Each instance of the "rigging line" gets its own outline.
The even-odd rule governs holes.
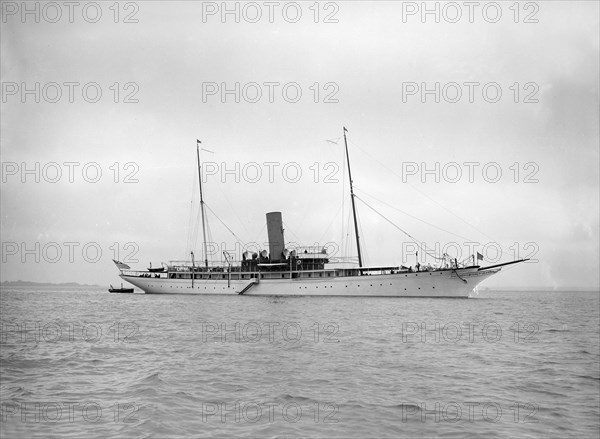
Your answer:
[[[205,203],[204,203],[206,208],[216,217],[219,221],[234,237],[239,243],[244,244],[244,242],[229,228],[213,210]]]
[[[346,160],[344,160],[344,155],[343,153],[341,158],[342,166],[342,179],[341,190],[342,204],[341,227],[341,231],[342,239],[340,243],[340,245],[344,245],[344,215],[345,199],[346,199],[345,195],[345,191],[346,185],[342,183],[346,181]]]
[[[355,247],[355,240],[353,232],[353,214],[350,208],[348,208],[348,213],[346,228],[347,257],[357,257],[357,254],[354,253]]]
[[[247,235],[249,235],[249,231],[246,228],[246,227],[245,223],[241,220],[237,214],[237,211],[233,206],[227,195],[224,190],[221,189],[221,185],[215,185],[218,189],[222,197],[228,205],[230,207],[231,211],[237,220],[238,222],[242,227]]]
[[[363,245],[361,248],[364,253],[363,266],[367,266],[369,265],[365,263],[366,260],[370,260],[369,254],[368,251],[366,244],[366,240],[364,237],[361,219],[359,215],[357,213],[357,220],[360,233],[361,238],[362,236],[362,241]]]
[[[367,203],[359,197],[355,195],[356,198],[360,200],[363,204],[380,216],[393,226],[399,230],[411,239],[418,246],[428,254],[436,259],[443,259],[437,257],[434,250],[428,248],[425,244],[420,242],[415,238],[394,223]]]
[[[427,194],[411,184],[403,181],[415,190],[420,193],[431,201],[438,205],[451,214],[462,221],[469,226],[489,239],[493,241],[495,240],[472,224],[467,221],[437,201]],[[359,146],[356,142],[352,142],[355,146],[365,154],[378,163],[387,170],[398,178],[403,178],[394,171],[389,168],[384,164],[368,153]]]
[[[194,221],[193,220],[194,215],[193,214],[194,210],[193,205],[193,201],[194,200],[190,201],[190,212],[188,222],[187,232],[186,243],[186,250],[185,254],[188,255],[191,250],[192,229]]]
[[[192,250],[192,244],[194,221],[195,216],[194,213],[194,203],[196,192],[195,186],[197,181],[197,173],[196,175],[197,170],[195,169],[192,181],[192,186],[191,190],[192,194],[190,202],[190,209],[189,214],[187,234],[186,241],[186,250],[185,255],[183,259],[185,260]]]
[[[258,239],[263,236],[264,236],[263,233],[265,231],[266,227],[266,222],[265,222],[259,233],[256,238],[255,238],[253,242],[258,244]],[[259,246],[260,248],[260,245]]]
[[[313,209],[313,205],[317,197],[311,197],[307,205],[304,207],[307,212],[311,212]],[[298,232],[302,234],[304,231],[304,223],[300,222]]]
[[[355,189],[357,189],[364,194],[385,205],[416,220],[417,220],[434,228],[464,240],[471,243],[475,243],[480,244],[475,240],[471,239],[447,230],[428,222],[406,212],[401,210],[394,206],[360,189],[359,190],[355,185]],[[503,245],[497,241],[492,241],[500,247],[500,253],[503,254],[510,253],[508,248]]]
[[[215,244],[213,240],[212,233],[210,225],[207,220],[206,228],[207,226],[208,243]],[[212,252],[211,251],[210,258],[211,263],[215,262],[214,261],[214,253]],[[207,260],[208,260],[208,255],[204,255],[204,259]],[[208,248],[204,246],[202,247],[205,248],[206,248],[208,253]]]
[[[197,243],[200,224],[200,210],[199,208],[195,216],[195,222],[192,237],[191,247],[190,251],[192,251],[196,252]],[[184,260],[187,260],[188,254]]]
[[[346,257],[350,257],[353,255],[352,248],[352,241],[350,235],[350,229],[351,231],[350,224],[352,219],[351,212],[348,210],[346,222],[346,232],[344,236],[343,235],[344,252],[344,256]]]
[[[449,234],[458,237],[472,243],[473,240],[449,231],[439,227],[435,225],[399,209],[392,205],[369,194],[361,189],[359,189],[360,192],[387,206],[414,219],[419,221],[432,227]],[[357,189],[356,185],[354,189]]]
[[[284,225],[284,230],[294,236],[294,239],[297,240],[297,243],[302,246],[302,240],[288,227],[287,223],[282,221],[283,227]]]
[[[206,238],[205,245],[203,242],[202,250],[201,254],[203,255],[203,261],[205,260],[209,260],[208,249],[209,247],[212,248],[212,234],[210,226],[207,221],[206,228]],[[210,262],[212,263],[213,262],[212,251],[210,257]],[[204,251],[206,248],[206,252]]]
[[[333,224],[343,208],[343,201],[342,204],[332,219],[320,238],[319,241],[323,241],[325,237],[325,236]]]

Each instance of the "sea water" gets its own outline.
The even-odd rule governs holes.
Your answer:
[[[79,287],[51,288],[14,287],[1,290],[0,384],[2,417],[0,427],[1,437],[103,437],[161,438],[176,437],[596,437],[600,434],[599,292],[563,292],[485,291],[471,299],[443,299],[219,296],[110,294],[104,289]]]

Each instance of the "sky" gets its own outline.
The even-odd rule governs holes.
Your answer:
[[[472,9],[458,2],[423,2],[253,2],[170,2],[156,1],[80,3],[72,8],[62,2],[1,2],[1,212],[3,281],[74,282],[105,285],[119,282],[112,258],[140,268],[173,260],[202,259],[196,143],[200,139],[204,195],[208,211],[210,259],[219,261],[224,250],[239,258],[242,241],[251,248],[266,248],[266,212],[282,211],[287,246],[325,245],[336,258],[356,256],[343,137],[346,128],[365,265],[415,265],[416,242],[462,260],[479,251],[486,265],[529,257],[533,260],[505,269],[482,286],[513,288],[599,288],[599,11],[597,2],[476,2]],[[435,263],[420,251],[420,263]]]

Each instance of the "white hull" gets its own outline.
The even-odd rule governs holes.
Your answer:
[[[121,274],[122,279],[141,289],[148,294],[201,294],[236,295],[242,293],[246,295],[277,296],[346,296],[421,297],[469,297],[477,285],[500,270],[499,268],[479,270],[476,267],[454,270],[391,274],[335,277],[331,278],[261,279],[228,280],[218,279],[195,279],[192,287],[192,279],[178,279],[143,277]]]

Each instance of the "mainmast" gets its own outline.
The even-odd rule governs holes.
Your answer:
[[[202,220],[203,240],[203,246],[205,258],[205,267],[208,268],[207,251],[206,233],[205,216],[203,196],[202,187],[201,168],[200,161],[200,147],[201,141],[197,140],[197,153],[198,171],[199,181],[200,203]]]
[[[343,127],[345,147],[347,160],[350,189],[351,198],[353,215],[355,232],[359,264],[359,268],[363,267],[362,266],[362,257],[360,245],[359,235],[355,205],[355,196],[353,190],[353,183],[351,175],[350,163],[346,136],[347,128]]]

